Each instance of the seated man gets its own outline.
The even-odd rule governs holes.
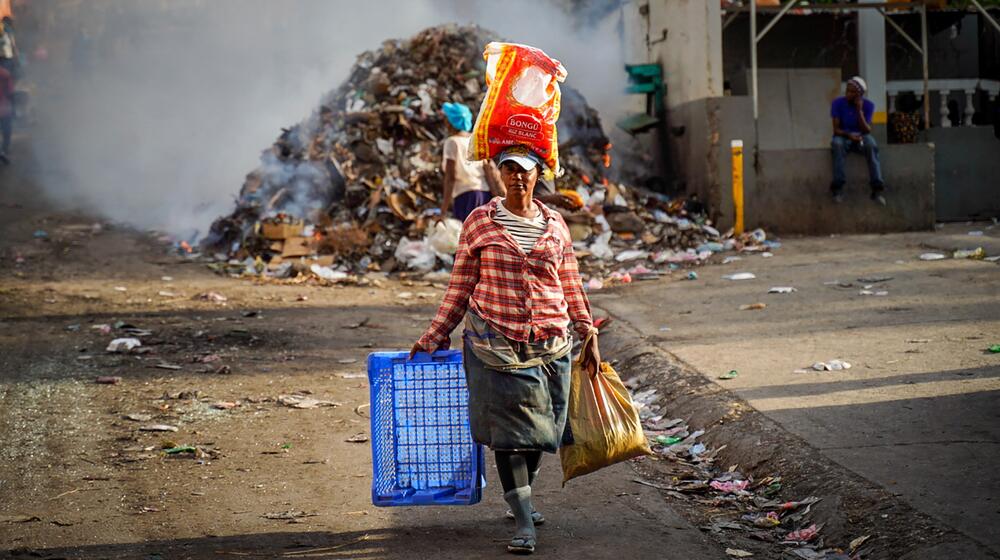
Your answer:
[[[831,187],[834,201],[840,203],[843,199],[843,190],[846,182],[845,159],[848,152],[852,151],[864,154],[867,160],[871,190],[871,199],[882,205],[887,204],[883,194],[885,187],[881,174],[878,146],[871,133],[871,120],[874,110],[874,103],[864,98],[867,85],[863,79],[857,76],[848,81],[845,95],[834,100],[831,109],[833,129],[833,137],[831,142],[833,159],[833,181]]]

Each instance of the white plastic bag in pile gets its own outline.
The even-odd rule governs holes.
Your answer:
[[[436,261],[436,253],[427,240],[411,240],[405,237],[400,240],[394,253],[395,259],[406,266],[410,269],[422,272],[428,272],[434,268]]]
[[[463,224],[459,220],[452,218],[448,218],[440,221],[429,224],[425,232],[426,237],[432,249],[438,253],[448,255],[454,255],[458,249],[459,239]]]

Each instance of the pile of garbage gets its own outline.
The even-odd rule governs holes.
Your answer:
[[[352,282],[369,271],[430,271],[450,266],[461,224],[453,220],[439,221],[443,180],[440,145],[449,132],[440,106],[445,102],[461,102],[477,110],[485,93],[483,47],[496,36],[480,27],[448,25],[426,29],[409,39],[387,41],[377,50],[361,53],[345,82],[323,97],[318,108],[305,121],[283,130],[275,143],[261,154],[260,165],[246,177],[233,212],[216,220],[201,245],[220,271],[269,278],[311,277],[323,282]],[[558,122],[560,162],[565,174],[555,179],[554,189],[579,193],[584,207],[573,210],[561,209],[573,232],[590,290],[638,278],[656,277],[658,269],[702,261],[716,251],[752,247],[765,248],[763,231],[741,237],[722,235],[707,222],[705,208],[697,199],[677,200],[614,183],[610,144],[596,111],[572,87],[563,87],[561,116]]]
[[[787,557],[811,560],[853,560],[870,537],[866,535],[852,540],[846,547],[840,548],[826,545],[822,533],[823,525],[810,521],[811,507],[821,499],[811,496],[789,501],[780,499],[782,477],[775,475],[755,480],[753,476],[741,472],[736,465],[723,470],[714,463],[725,446],[712,449],[698,439],[705,435],[704,429],[692,430],[683,419],[668,417],[660,404],[656,388],[643,388],[635,377],[625,383],[633,392],[633,402],[638,406],[643,427],[655,454],[660,458],[670,462],[676,469],[670,485],[635,479],[637,483],[657,488],[678,499],[685,501],[693,500],[711,506],[717,513],[703,529],[716,534],[737,530],[741,536],[782,547]],[[727,555],[734,557],[750,557],[753,553],[740,549],[727,549]]]

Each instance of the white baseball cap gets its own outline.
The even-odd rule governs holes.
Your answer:
[[[497,166],[507,161],[513,161],[519,165],[524,170],[528,171],[542,164],[541,159],[530,149],[522,145],[515,145],[504,150],[497,158]]]

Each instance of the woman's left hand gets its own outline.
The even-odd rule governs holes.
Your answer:
[[[596,376],[600,369],[601,358],[598,343],[598,335],[594,334],[590,339],[589,343],[582,349],[582,364],[585,370],[589,372],[592,376]]]

